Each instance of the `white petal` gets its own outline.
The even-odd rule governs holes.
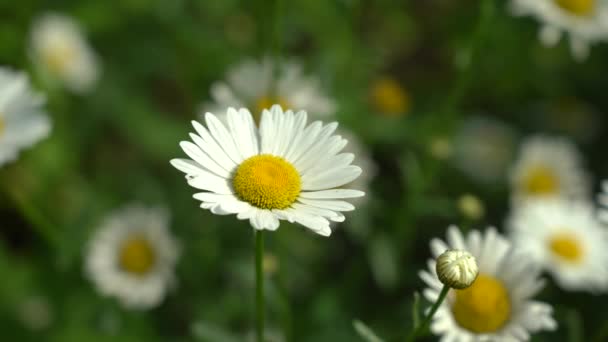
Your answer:
[[[238,150],[235,145],[234,139],[224,125],[216,116],[211,113],[206,113],[205,118],[207,125],[209,131],[216,141],[224,150],[229,157],[234,163],[239,164],[243,161],[243,157]]]
[[[238,165],[232,160],[231,160],[225,151],[215,140],[211,135],[209,131],[202,125],[196,121],[192,121],[192,124],[201,139],[195,141],[200,148],[211,158],[219,165],[225,169],[230,170],[234,169]]]
[[[332,169],[313,177],[303,177],[302,182],[302,190],[323,190],[341,186],[350,183],[360,175],[362,171],[358,166],[351,166],[353,165],[338,169]]]
[[[229,178],[230,174],[227,170],[221,167],[216,163],[210,159],[208,155],[200,149],[200,147],[191,142],[187,141],[180,142],[180,146],[183,150],[190,158],[196,162],[202,167],[214,173],[219,176],[225,178]]]
[[[244,109],[237,111],[229,107],[227,114],[227,121],[236,146],[239,150],[241,156],[245,159],[257,154],[257,139],[252,117],[248,110]]]
[[[355,209],[355,208],[352,204],[345,201],[335,200],[320,200],[312,199],[298,198],[298,201],[304,204],[307,204],[315,207],[337,211],[351,211]]]
[[[197,175],[202,171],[203,171],[199,164],[191,160],[187,159],[174,158],[170,162],[172,166],[173,166],[184,173],[188,175]]]
[[[307,115],[305,111],[299,111],[295,116],[293,120],[294,122],[292,126],[293,137],[292,138],[289,146],[282,156],[289,161],[294,150],[296,150],[300,146],[301,142],[304,137],[305,128],[307,119]]]
[[[327,160],[332,160],[334,156],[346,146],[347,140],[342,138],[339,136],[333,136],[322,144],[317,144],[308,151],[304,153],[302,157],[294,164],[301,173],[306,174],[308,169],[327,164]],[[347,158],[341,157],[344,159],[338,159],[341,166]],[[340,166],[338,165],[333,165],[334,169]],[[346,165],[350,164],[349,161]]]
[[[318,216],[307,215],[296,211],[297,210],[289,209],[284,211],[286,211],[293,215],[294,221],[304,226],[321,235],[325,236],[329,236],[331,233],[331,231],[328,220],[322,217]]]
[[[348,166],[353,162],[355,155],[352,153],[340,153],[342,154],[334,155],[327,157],[323,158],[323,160],[319,160],[312,163],[306,167],[298,167],[298,171],[304,176],[313,176],[320,173],[332,168],[340,168]]]
[[[311,215],[315,215],[324,217],[329,218],[338,217],[338,213],[335,211],[329,209],[312,206],[306,204],[298,203],[293,203],[292,207],[300,212],[305,213]]]
[[[201,170],[201,174],[194,176],[190,177],[187,181],[189,185],[193,187],[201,190],[205,190],[220,194],[232,194],[233,191],[228,181],[222,178],[206,172]],[[207,174],[202,174],[204,172]]]
[[[350,198],[362,197],[365,193],[363,191],[347,189],[328,189],[330,190],[325,190],[306,192],[301,192],[299,196],[302,198],[315,199],[327,199]]]

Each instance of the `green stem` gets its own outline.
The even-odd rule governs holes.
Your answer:
[[[441,114],[449,116],[454,115],[456,109],[459,105],[467,90],[471,81],[473,68],[481,46],[486,39],[489,25],[495,11],[494,0],[482,0],[480,3],[480,12],[477,27],[467,47],[459,57],[457,63],[459,68],[459,72],[453,88],[448,95],[441,109]]]
[[[441,291],[437,300],[433,305],[428,313],[425,317],[423,322],[412,331],[407,337],[406,341],[410,342],[415,340],[419,335],[427,329],[434,315],[446,297],[451,287],[444,285]]]
[[[271,31],[272,37],[272,43],[270,48],[272,52],[273,66],[273,75],[272,79],[271,92],[274,98],[278,97],[277,81],[280,76],[281,62],[281,15],[282,7],[281,0],[272,0],[273,22],[273,26]]]
[[[263,342],[264,340],[265,308],[264,295],[264,280],[263,265],[264,245],[263,230],[254,230],[255,234],[255,264],[256,286],[256,330],[257,342]]]
[[[42,239],[44,239],[50,248],[56,248],[59,243],[59,239],[58,232],[55,228],[31,202],[23,198],[14,190],[6,184],[2,184],[2,188],[7,196],[13,204],[13,205],[25,218],[31,226]]]

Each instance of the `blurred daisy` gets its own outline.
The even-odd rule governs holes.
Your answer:
[[[132,205],[117,211],[106,218],[91,240],[87,250],[85,270],[87,275],[96,286],[99,292],[105,296],[116,297],[125,308],[136,309],[147,309],[159,305],[164,298],[169,287],[174,284],[174,271],[179,252],[177,244],[169,232],[167,214],[165,210]]]
[[[514,134],[511,128],[505,124],[499,121],[484,117],[473,117],[466,120],[457,132],[452,150],[451,157],[456,166],[468,175],[471,179],[483,183],[492,183],[502,181],[505,176],[505,171],[512,160],[514,148]]]
[[[0,166],[16,159],[20,150],[27,148],[35,144],[49,135],[51,128],[51,123],[46,113],[42,107],[45,101],[44,96],[32,89],[27,76],[21,72],[17,72],[7,68],[0,67]]]
[[[329,225],[330,221],[342,222],[346,217],[340,212],[354,210],[354,206],[343,199],[359,197],[365,195],[361,191],[339,188],[356,180],[363,170],[357,166],[351,165],[355,155],[339,152],[347,145],[347,140],[333,134],[337,127],[337,123],[323,124],[318,120],[307,126],[307,114],[303,111],[294,114],[291,110],[284,112],[279,105],[273,105],[270,111],[263,110],[259,130],[255,124],[252,116],[247,109],[227,109],[227,128],[214,114],[206,113],[205,118],[207,128],[195,121],[191,122],[198,134],[189,134],[194,143],[185,140],[179,144],[191,159],[172,159],[172,165],[186,174],[188,184],[203,191],[193,196],[202,202],[201,207],[219,215],[236,214],[238,219],[248,219],[255,229],[277,230],[280,219],[299,223],[319,234],[329,236],[331,232]]]
[[[608,39],[608,2],[601,0],[512,0],[512,10],[515,15],[529,15],[537,17],[543,24],[539,37],[545,46],[553,46],[559,42],[562,32],[569,34],[571,51],[575,58],[579,60],[585,59],[589,53],[589,45],[601,41]]]
[[[211,95],[214,102],[205,104],[202,112],[223,113],[227,107],[239,108],[244,107],[249,109],[253,114],[256,122],[259,122],[259,117],[264,109],[268,109],[274,104],[280,104],[284,109],[303,110],[313,113],[318,117],[326,117],[332,115],[335,110],[335,103],[329,98],[325,96],[325,92],[321,89],[319,79],[303,75],[302,66],[294,61],[283,62],[278,67],[278,73],[275,73],[275,61],[268,57],[259,61],[248,59],[228,71],[226,81],[216,82],[211,87]],[[278,75],[276,81],[272,75]]]
[[[517,247],[528,254],[531,258],[552,273],[559,285],[568,290],[608,290],[608,231],[600,224],[595,215],[593,205],[583,202],[573,202],[562,199],[548,199],[544,200],[531,201],[514,211],[508,220],[513,240]]]
[[[428,271],[420,271],[420,276],[429,287],[424,291],[424,295],[431,303],[436,301],[443,286],[436,274],[436,258],[449,249],[467,250],[476,259],[479,269],[477,278],[470,287],[462,290],[451,289],[446,299],[441,305],[433,318],[431,330],[434,334],[442,336],[442,340],[459,341],[507,341],[528,340],[531,333],[543,330],[552,330],[556,328],[556,323],[552,317],[552,306],[532,299],[542,288],[544,282],[539,279],[539,271],[527,257],[517,254],[509,241],[497,233],[494,228],[490,228],[484,233],[474,230],[469,233],[466,239],[456,227],[452,226],[447,231],[447,243],[439,239],[432,239],[431,244],[433,259],[428,260]]]
[[[70,17],[54,13],[46,13],[37,19],[33,24],[31,34],[30,51],[33,59],[39,67],[54,79],[59,80],[65,84],[67,88],[76,93],[85,93],[93,87],[98,78],[99,68],[96,56],[83,36],[81,31]]]
[[[512,167],[510,177],[514,199],[518,203],[528,198],[555,197],[562,196],[572,199],[586,200],[589,194],[589,179],[582,167],[581,157],[575,145],[568,140],[561,138],[542,136],[533,136],[523,142],[518,159]]]
[[[370,89],[370,99],[374,110],[383,115],[394,117],[406,115],[409,111],[411,106],[411,101],[409,93],[394,79],[389,77],[382,77],[373,82]]]
[[[604,223],[608,224],[608,180],[604,180],[602,183],[602,192],[598,195],[598,199],[600,207],[599,212],[599,219]]]

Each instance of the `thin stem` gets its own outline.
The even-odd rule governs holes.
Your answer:
[[[254,230],[255,238],[255,263],[256,285],[256,330],[257,342],[263,342],[264,340],[265,308],[264,295],[264,280],[263,265],[264,245],[263,230]]]
[[[14,206],[26,219],[31,226],[41,238],[45,240],[45,241],[51,249],[56,248],[59,243],[59,239],[58,232],[55,228],[46,218],[31,202],[24,199],[19,195],[9,186],[3,182],[2,187],[6,195],[10,199]]]
[[[453,88],[448,95],[441,109],[441,114],[450,116],[454,114],[456,109],[459,105],[467,90],[471,81],[472,75],[472,69],[475,64],[476,58],[479,54],[479,50],[486,38],[489,26],[495,10],[494,0],[482,0],[480,3],[480,12],[476,30],[472,36],[469,44],[459,57],[457,61],[459,72]]]
[[[280,76],[281,62],[281,49],[282,45],[281,36],[281,15],[282,7],[281,0],[272,0],[272,7],[273,17],[271,35],[272,35],[271,42],[272,42],[270,47],[272,56],[272,73],[271,94],[273,98],[277,98],[278,95],[277,82]]]
[[[412,331],[407,337],[406,341],[410,342],[415,340],[419,335],[427,329],[434,315],[446,297],[451,287],[444,285],[441,291],[437,300],[433,305],[428,313],[425,317],[423,322]]]

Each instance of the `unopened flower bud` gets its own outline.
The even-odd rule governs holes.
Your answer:
[[[478,274],[478,267],[475,259],[469,252],[462,250],[447,250],[436,259],[436,271],[440,281],[445,285],[457,289],[463,289],[469,287],[475,280]]]

